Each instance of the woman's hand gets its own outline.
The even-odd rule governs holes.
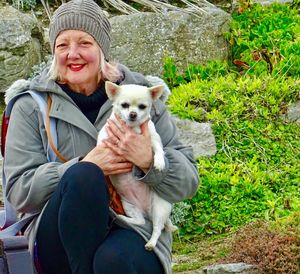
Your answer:
[[[91,162],[99,166],[102,170],[105,176],[130,172],[132,169],[132,163],[125,158],[120,155],[119,155],[109,148],[103,143],[102,143],[98,145],[87,154],[81,161],[84,161]]]
[[[153,154],[152,147],[151,138],[148,127],[148,120],[141,125],[141,134],[135,133],[133,129],[126,125],[126,123],[117,117],[118,121],[118,125],[112,120],[108,120],[108,125],[106,128],[109,138],[104,141],[105,145],[112,150],[117,154],[137,166],[141,169],[146,173],[149,169],[152,163],[153,159]]]

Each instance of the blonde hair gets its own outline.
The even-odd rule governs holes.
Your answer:
[[[122,76],[122,72],[118,69],[118,67],[117,63],[105,61],[103,52],[102,51],[100,47],[100,65],[99,69],[101,74],[101,79],[104,80],[108,80],[114,82],[118,81]],[[61,81],[63,80],[59,73],[57,66],[57,61],[55,55],[54,55],[48,74],[50,79],[57,81]]]

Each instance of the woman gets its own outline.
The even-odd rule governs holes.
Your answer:
[[[125,66],[108,64],[110,41],[110,25],[108,19],[98,5],[91,0],[73,0],[60,6],[55,12],[49,28],[50,42],[54,58],[50,70],[46,70],[30,82],[30,89],[48,95],[51,99],[50,117],[56,118],[57,136],[57,150],[67,161],[48,162],[46,154],[48,140],[41,112],[36,103],[29,95],[25,95],[16,101],[11,115],[7,138],[4,170],[7,178],[6,196],[15,208],[25,216],[35,216],[23,230],[29,241],[30,249],[35,259],[35,265],[39,273],[52,274],[74,273],[79,274],[96,274],[171,273],[171,235],[167,232],[163,232],[156,247],[153,252],[146,251],[144,245],[153,230],[148,220],[144,226],[134,226],[118,220],[114,206],[109,207],[110,197],[105,176],[132,171],[136,179],[150,185],[162,197],[172,203],[180,201],[194,194],[198,184],[198,177],[191,149],[182,145],[177,139],[176,128],[162,102],[156,103],[152,119],[164,145],[166,168],[160,173],[152,167],[153,155],[147,127],[142,125],[142,134],[133,134],[125,125],[119,129],[111,122],[108,129],[114,148],[103,145],[96,146],[97,134],[106,122],[111,113],[111,103],[107,99],[104,87],[105,80],[109,80],[119,84],[130,84],[150,85],[143,75],[131,72]]]

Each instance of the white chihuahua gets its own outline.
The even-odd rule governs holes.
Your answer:
[[[121,215],[117,216],[130,224],[142,225],[145,223],[144,214],[152,221],[153,227],[152,236],[145,246],[146,250],[151,250],[155,247],[163,229],[172,232],[178,228],[173,225],[169,217],[171,212],[172,205],[160,197],[146,184],[140,181],[136,181],[133,177],[131,172],[124,174],[110,176],[113,185],[120,196],[124,210],[127,216]],[[160,85],[149,88],[137,85],[124,85],[120,86],[108,81],[105,84],[106,92],[113,105],[113,110],[110,118],[118,124],[115,113],[129,126],[137,133],[141,133],[140,125],[149,118],[148,126],[151,138],[154,155],[154,160],[153,167],[161,171],[165,167],[164,154],[162,143],[160,137],[156,131],[154,124],[150,119],[150,114],[152,103],[159,98],[162,94],[164,86]],[[98,144],[108,137],[106,130],[104,125],[98,136]]]

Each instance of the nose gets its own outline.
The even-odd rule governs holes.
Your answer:
[[[78,47],[75,45],[70,45],[68,52],[68,58],[71,59],[75,59],[79,58],[79,54]]]
[[[130,112],[129,117],[131,121],[135,121],[137,117],[137,113],[135,112]]]

